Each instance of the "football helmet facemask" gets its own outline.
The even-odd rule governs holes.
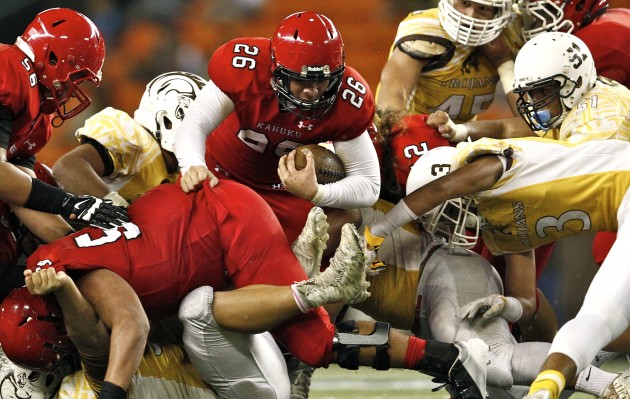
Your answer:
[[[332,108],[342,82],[342,78],[345,68],[345,55],[342,37],[330,19],[323,15],[308,11],[291,14],[279,24],[271,39],[272,74],[271,85],[279,100],[281,109],[290,112],[307,119],[319,119]],[[291,79],[319,81],[328,80],[328,85],[321,96],[313,101],[303,100],[293,95],[290,90]]]
[[[51,370],[62,366],[63,362],[76,354],[76,350],[65,329],[62,314],[53,296],[46,296],[32,295],[25,286],[13,290],[5,297],[0,306],[0,343],[7,357],[14,363],[23,367],[35,370]]]
[[[594,86],[597,76],[593,58],[586,44],[580,39],[573,35],[560,32],[545,32],[535,37],[526,43],[517,54],[514,71],[515,75],[514,92],[519,96],[516,105],[519,113],[532,130],[546,130],[559,127],[568,112],[581,101],[585,94]]]
[[[438,4],[438,17],[441,24],[444,29],[453,40],[462,45],[475,46],[480,46],[490,42],[498,37],[507,24],[511,15],[512,0],[470,0],[474,3],[477,3],[482,5],[495,8],[496,12],[494,18],[488,20],[471,17],[457,10],[454,5],[455,0],[440,0]]]
[[[523,37],[526,41],[543,32],[548,31],[557,31],[571,33],[587,25],[594,19],[604,13],[608,7],[608,0],[519,0],[518,7],[524,20],[524,27],[522,33]]]
[[[467,198],[461,197],[448,200],[422,215],[419,220],[426,231],[446,240],[450,249],[461,248],[467,249],[474,247],[478,239],[480,227],[480,222],[475,212],[473,201]],[[431,150],[421,157],[412,167],[408,177],[406,189],[407,195],[419,188],[449,173],[451,168],[451,161],[456,151],[452,146],[442,146]]]
[[[176,71],[161,74],[148,83],[138,108],[134,113],[134,119],[150,132],[165,150],[174,152],[175,136],[188,109],[207,82],[199,76],[188,72]]]
[[[75,116],[87,108],[92,100],[78,85],[85,81],[91,81],[96,87],[100,85],[105,54],[105,42],[99,31],[92,21],[82,14],[68,8],[52,8],[39,13],[26,29],[23,35],[17,38],[16,44],[32,61],[39,84],[44,88],[45,99],[42,104],[42,111],[46,113],[56,112],[62,121]],[[77,100],[69,103],[72,98]]]

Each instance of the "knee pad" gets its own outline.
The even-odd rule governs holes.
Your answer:
[[[362,347],[376,347],[376,353],[373,360],[372,367],[377,370],[387,370],[390,366],[390,358],[388,353],[389,343],[388,344],[390,326],[389,323],[380,322],[376,322],[374,331],[368,335],[361,335],[356,332],[354,320],[342,321],[337,326],[337,332],[333,340],[333,347],[337,354],[337,362],[340,367],[352,370],[358,369],[359,363],[358,359],[359,349]]]
[[[212,318],[212,307],[214,296],[213,288],[209,286],[202,286],[192,291],[185,296],[180,305],[178,314],[179,320],[183,323],[192,320],[197,320],[209,322]]]

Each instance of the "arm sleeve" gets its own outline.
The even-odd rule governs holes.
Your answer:
[[[331,184],[319,185],[317,193],[312,202],[316,205],[321,206],[348,209],[372,206],[377,201],[380,189],[380,173],[377,153],[366,130],[357,138],[346,141],[338,141],[333,143],[336,153],[343,162],[346,174],[345,178]]]
[[[189,167],[199,165],[206,165],[205,160],[205,145],[206,139],[210,134],[234,109],[234,104],[230,98],[223,92],[210,80],[199,94],[189,109],[181,125],[175,140],[175,154],[178,160],[181,172],[184,173]]]

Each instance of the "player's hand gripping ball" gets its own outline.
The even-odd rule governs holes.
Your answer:
[[[340,159],[335,153],[323,146],[316,144],[308,144],[296,148],[295,163],[296,170],[301,170],[305,168],[306,164],[306,157],[301,150],[305,148],[311,151],[313,155],[316,174],[318,183],[323,184],[332,183],[342,179],[345,177],[345,172],[343,164]]]

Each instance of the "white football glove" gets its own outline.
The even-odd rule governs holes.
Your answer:
[[[486,319],[497,316],[501,316],[510,322],[514,322],[520,319],[522,315],[523,309],[520,301],[513,297],[506,297],[502,295],[495,294],[487,297],[478,299],[467,304],[461,308],[459,317],[461,320],[466,319],[471,319],[480,316]]]

